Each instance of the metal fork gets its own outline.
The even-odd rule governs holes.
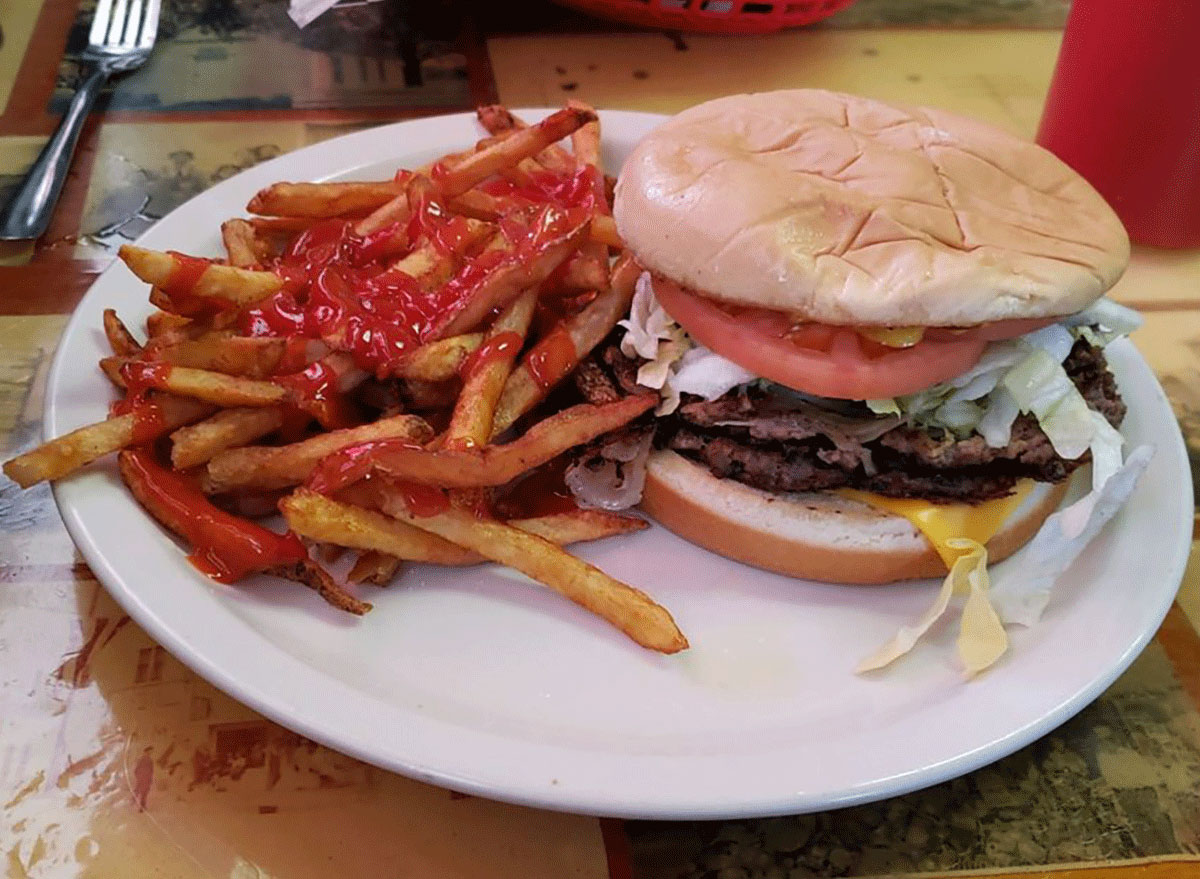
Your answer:
[[[101,89],[110,76],[136,69],[148,58],[156,38],[161,0],[99,0],[90,32],[88,45],[80,59],[90,67],[90,72],[74,96],[58,128],[28,172],[20,188],[0,213],[0,240],[16,240],[36,238],[45,231],[63,186],[83,124]]]

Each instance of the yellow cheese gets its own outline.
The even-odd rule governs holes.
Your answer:
[[[926,328],[919,326],[909,326],[907,327],[859,327],[855,330],[862,336],[885,346],[895,348],[907,348],[916,345],[923,337]]]
[[[897,499],[857,490],[839,490],[840,495],[906,518],[927,538],[950,569],[965,550],[949,546],[949,540],[966,539],[984,545],[1000,531],[1008,517],[1013,514],[1028,494],[1034,483],[1030,480],[1021,480],[1012,495],[976,504],[937,504],[917,499]]]

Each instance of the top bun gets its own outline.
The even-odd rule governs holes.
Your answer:
[[[1117,281],[1129,259],[1129,240],[1117,216],[1090,184],[1048,151],[978,121],[934,109],[901,107],[853,95],[805,89],[732,96],[700,104],[670,119],[642,140],[624,165],[616,189],[614,215],[620,234],[639,261],[653,271],[719,300],[794,313],[802,319],[831,324],[965,326],[1011,318],[1049,317],[1073,313],[1092,303]]]

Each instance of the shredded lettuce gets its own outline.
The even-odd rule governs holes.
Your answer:
[[[1027,546],[1011,561],[998,567],[993,578],[992,603],[1003,622],[1029,627],[1036,623],[1047,604],[1054,584],[1131,495],[1154,454],[1152,446],[1144,445],[1132,450],[1125,462],[1099,480],[1096,476],[1111,467],[1112,461],[1094,461],[1092,491],[1074,503],[1050,516]]]
[[[954,597],[964,597],[961,609],[959,633],[956,644],[960,660],[967,675],[972,676],[993,665],[1008,649],[1008,637],[1002,622],[989,599],[988,557],[986,548],[976,541],[964,538],[950,540],[949,545],[962,553],[951,567],[933,603],[917,621],[900,628],[892,638],[855,668],[859,674],[884,668],[912,650],[916,644],[951,607]]]
[[[1095,427],[1085,401],[1060,363],[1055,361],[1046,350],[1036,349],[1004,376],[1003,385],[1016,401],[1020,410],[1033,415],[1051,442],[1057,454],[1066,459],[1077,459],[1088,447],[1095,432]]]
[[[639,368],[637,380],[640,385],[659,391],[662,399],[656,411],[660,415],[669,414],[678,407],[681,394],[688,393],[713,401],[735,387],[757,380],[754,374],[692,341],[656,300],[648,273],[643,273],[637,281],[629,318],[618,323],[628,331],[621,341],[621,351],[630,357],[637,356],[648,361]]]
[[[1008,649],[1005,624],[1032,625],[1038,621],[1049,600],[1052,587],[1132,493],[1154,453],[1150,446],[1138,446],[1123,465],[1117,457],[1115,470],[1108,470],[1113,461],[1096,463],[1092,490],[1078,501],[1049,517],[1032,541],[1012,560],[989,573],[986,548],[974,540],[955,538],[947,542],[951,548],[963,551],[952,567],[930,607],[913,623],[900,627],[894,636],[858,665],[856,673],[879,670],[907,654],[941,617],[951,610],[954,597],[963,596],[957,649],[965,674],[972,677],[994,664]]]
[[[1066,318],[1062,323],[1077,336],[1098,347],[1103,347],[1120,337],[1128,335],[1140,327],[1143,322],[1142,316],[1136,311],[1107,298],[1101,298],[1087,308]]]
[[[1120,434],[1089,408],[1062,366],[1078,338],[1101,347],[1137,328],[1142,320],[1134,311],[1104,298],[1078,314],[1015,339],[991,343],[975,367],[949,381],[915,394],[888,400],[869,400],[867,404],[875,414],[898,413],[917,425],[947,429],[961,438],[977,431],[989,446],[1000,448],[1009,442],[1015,417],[1024,412],[1033,415],[1059,455],[1073,460],[1088,450],[1104,462],[1109,474],[1120,461]]]

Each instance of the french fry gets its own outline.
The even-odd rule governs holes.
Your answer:
[[[508,524],[558,545],[566,545],[582,542],[588,542],[612,536],[643,530],[649,527],[646,521],[635,516],[600,510],[587,510],[582,509],[536,517],[509,520]]]
[[[471,189],[449,199],[448,204],[449,209],[458,214],[485,221],[495,221],[513,209],[513,205],[504,199],[478,189]]]
[[[513,210],[514,206],[511,200],[490,194],[478,189],[472,189],[448,200],[447,205],[452,212],[476,219],[487,221],[495,221]],[[611,216],[603,214],[594,216],[588,232],[589,239],[614,249],[622,249],[623,245]]]
[[[243,268],[255,268],[261,265],[262,261],[269,255],[259,242],[255,228],[243,219],[232,219],[224,222],[221,227],[222,239],[227,252],[229,265]]]
[[[593,240],[588,240],[581,245],[579,251],[567,260],[562,278],[563,288],[576,291],[601,290],[609,287],[609,259],[607,246]]]
[[[594,112],[566,108],[553,114],[534,126],[519,130],[484,149],[466,156],[452,164],[434,168],[433,177],[447,197],[454,197],[463,193],[506,168],[515,166],[521,159],[532,157],[550,145],[570,134],[581,126],[597,118]]]
[[[268,572],[303,584],[317,592],[320,597],[333,607],[360,616],[373,609],[372,605],[355,597],[348,592],[321,566],[310,560],[304,560],[293,565],[272,567]]]
[[[448,313],[432,331],[432,338],[441,338],[470,331],[479,326],[493,309],[503,308],[523,291],[540,284],[576,249],[586,236],[589,220],[585,218],[545,244],[527,261],[511,260],[502,263],[478,284],[468,299],[454,312]]]
[[[336,429],[358,424],[361,420],[361,410],[348,394],[364,382],[369,374],[357,366],[352,356],[345,351],[335,350],[296,373],[278,376],[276,382],[289,388],[290,401],[317,420],[325,429]]]
[[[484,556],[377,510],[331,498],[305,488],[299,488],[280,501],[279,508],[292,531],[308,539],[381,554],[402,560],[450,566],[468,566],[488,561]],[[558,545],[590,541],[632,532],[648,527],[645,521],[636,517],[595,510],[580,510],[509,521],[509,525]],[[371,488],[369,492],[372,505],[384,504],[384,491]]]
[[[449,448],[473,448],[487,443],[490,438],[495,407],[529,327],[537,301],[537,291],[530,289],[514,300],[497,319],[489,331],[478,356],[484,358],[465,375],[463,389],[453,411],[443,446]]]
[[[292,183],[283,182],[275,183],[256,194],[247,205],[247,212],[263,215],[292,218],[325,219],[373,211],[404,191],[404,183],[395,181],[374,182]]]
[[[640,268],[628,255],[614,266],[610,288],[602,292],[580,313],[564,321],[559,328],[537,344],[525,355],[520,366],[513,370],[498,402],[493,425],[493,438],[508,428],[542,399],[554,384],[573,369],[611,330],[629,309]],[[549,374],[535,364],[551,362],[557,375]]]
[[[397,492],[384,497],[383,512],[521,572],[606,620],[642,646],[664,653],[674,653],[686,648],[688,643],[668,612],[644,593],[615,579],[540,537],[498,521],[479,518],[469,511],[451,506],[435,515],[415,515]]]
[[[576,161],[581,165],[591,165],[602,171],[600,160],[600,124],[598,117],[581,126],[571,134],[572,148]],[[594,108],[583,102],[571,98],[567,103],[566,107],[595,114]]]
[[[352,582],[359,583],[365,582],[380,586],[385,586],[395,578],[402,565],[402,560],[397,557],[374,551],[368,551],[361,554],[355,562],[348,574],[347,579]]]
[[[99,458],[135,444],[149,442],[188,423],[204,418],[212,412],[212,407],[197,401],[164,395],[156,395],[141,405],[146,408],[86,426],[54,439],[5,463],[2,468],[5,474],[24,489],[39,482],[57,480]]]
[[[142,345],[136,341],[132,334],[119,318],[114,309],[105,309],[103,313],[103,325],[105,334],[113,354],[119,357],[128,357],[135,356],[141,352]]]
[[[393,223],[405,223],[411,215],[410,198],[406,191],[402,191],[375,209],[367,216],[357,222],[354,229],[355,234],[365,237]]]
[[[528,128],[527,124],[502,105],[497,104],[478,107],[476,111],[480,123],[490,134],[497,135],[513,130]],[[569,175],[575,171],[576,162],[569,153],[556,143],[552,143],[535,156],[537,162],[552,172]]]
[[[427,382],[441,382],[455,378],[467,357],[479,347],[485,334],[477,332],[452,336],[433,342],[427,343],[403,355],[394,368],[393,375],[403,378]]]
[[[161,310],[157,310],[149,315],[146,319],[146,333],[151,341],[170,332],[181,330],[188,327],[193,322],[190,318]]]
[[[598,241],[613,249],[620,249],[625,246],[617,231],[613,218],[608,215],[596,215],[593,219],[590,229],[590,236],[592,240]]]
[[[326,353],[328,349],[319,342],[309,342],[299,353],[303,354],[302,362],[291,364],[284,361],[298,352],[283,338],[236,336],[219,330],[198,338],[159,348],[155,352],[158,359],[176,366],[207,370],[247,378],[262,379],[277,374],[282,366],[290,367],[289,371],[297,371]]]
[[[638,269],[627,256],[610,272],[610,253],[621,246],[609,209],[613,181],[600,169],[600,123],[594,110],[577,100],[531,127],[500,105],[477,109],[488,136],[383,182],[274,183],[249,200],[250,216],[221,223],[224,260],[124,246],[119,256],[148,287],[153,307],[143,345],[111,310],[104,313],[104,331],[113,353],[99,362],[109,380],[127,393],[127,413],[71,433],[3,465],[21,485],[59,477],[112,450],[131,492],[153,517],[194,545],[189,560],[217,581],[232,582],[257,572],[272,573],[306,584],[334,606],[359,615],[371,609],[313,560],[301,534],[325,553],[353,550],[352,581],[386,584],[407,560],[457,565],[496,561],[514,567],[609,621],[645,647],[672,653],[688,646],[669,614],[643,593],[564,553],[558,546],[645,528],[643,520],[604,511],[577,510],[502,522],[495,517],[522,508],[507,493],[520,475],[642,416],[656,402],[655,394],[618,398],[617,392],[556,413],[516,434],[508,429],[579,365],[628,308]],[[571,294],[569,314],[523,356],[539,295]],[[588,186],[588,206],[562,206],[551,186]],[[250,521],[281,510],[295,533],[277,534]],[[169,434],[171,467],[163,465],[149,444]],[[420,342],[405,350],[392,330],[400,326]]]
[[[290,236],[296,233],[305,231],[318,222],[319,218],[296,216],[256,216],[246,220],[257,234],[271,236]]]
[[[284,418],[283,408],[278,407],[242,408],[225,409],[200,422],[180,428],[171,434],[171,462],[176,469],[187,469],[207,462],[216,455],[227,450],[244,446],[269,434],[282,426]]]
[[[307,539],[332,543],[354,549],[379,552],[396,558],[440,564],[471,564],[473,556],[457,545],[379,512],[330,498],[305,488],[299,488],[280,501],[279,508],[291,530]]]
[[[356,223],[354,233],[360,236],[367,236],[393,223],[406,223],[415,211],[421,209],[430,202],[438,202],[440,194],[426,173],[415,173],[408,177],[399,193]]]
[[[223,407],[272,406],[291,401],[294,395],[288,388],[274,382],[245,378],[209,370],[178,366],[163,362],[146,364],[145,385],[180,396],[206,401]],[[141,366],[136,362],[130,365]]]
[[[434,432],[422,418],[405,413],[357,427],[327,432],[297,443],[274,447],[256,446],[231,449],[214,456],[207,464],[205,489],[209,493],[220,493],[237,489],[264,489],[283,488],[302,483],[311,473],[321,459],[343,448],[369,441],[388,439],[409,440],[415,444],[428,443]]]
[[[392,264],[391,269],[405,273],[416,280],[421,289],[431,291],[447,282],[458,267],[457,263],[463,254],[481,242],[487,235],[491,234],[494,227],[482,221],[467,219],[461,235],[453,237],[449,244],[423,240],[406,256]]]
[[[255,303],[278,291],[283,286],[283,279],[271,272],[251,270],[211,262],[198,277],[189,292],[189,300],[195,298],[199,303],[207,302],[218,303],[225,307],[240,307]],[[131,245],[122,245],[118,255],[138,278],[158,288],[168,287],[180,271],[185,271],[178,257],[170,253],[149,250]],[[189,315],[202,307],[191,303],[180,303],[163,291],[171,307],[176,313]]]
[[[124,378],[121,374],[121,368],[129,359],[125,357],[111,356],[103,358],[99,361],[99,366],[109,380],[118,390],[125,390],[125,382]]]
[[[520,437],[507,444],[470,450],[451,449],[391,448],[379,450],[373,459],[376,468],[390,477],[448,488],[466,488],[503,485],[528,470],[547,462],[567,450],[628,423],[654,406],[658,395],[647,394],[629,397],[604,405],[580,404],[557,413],[534,425]]]

